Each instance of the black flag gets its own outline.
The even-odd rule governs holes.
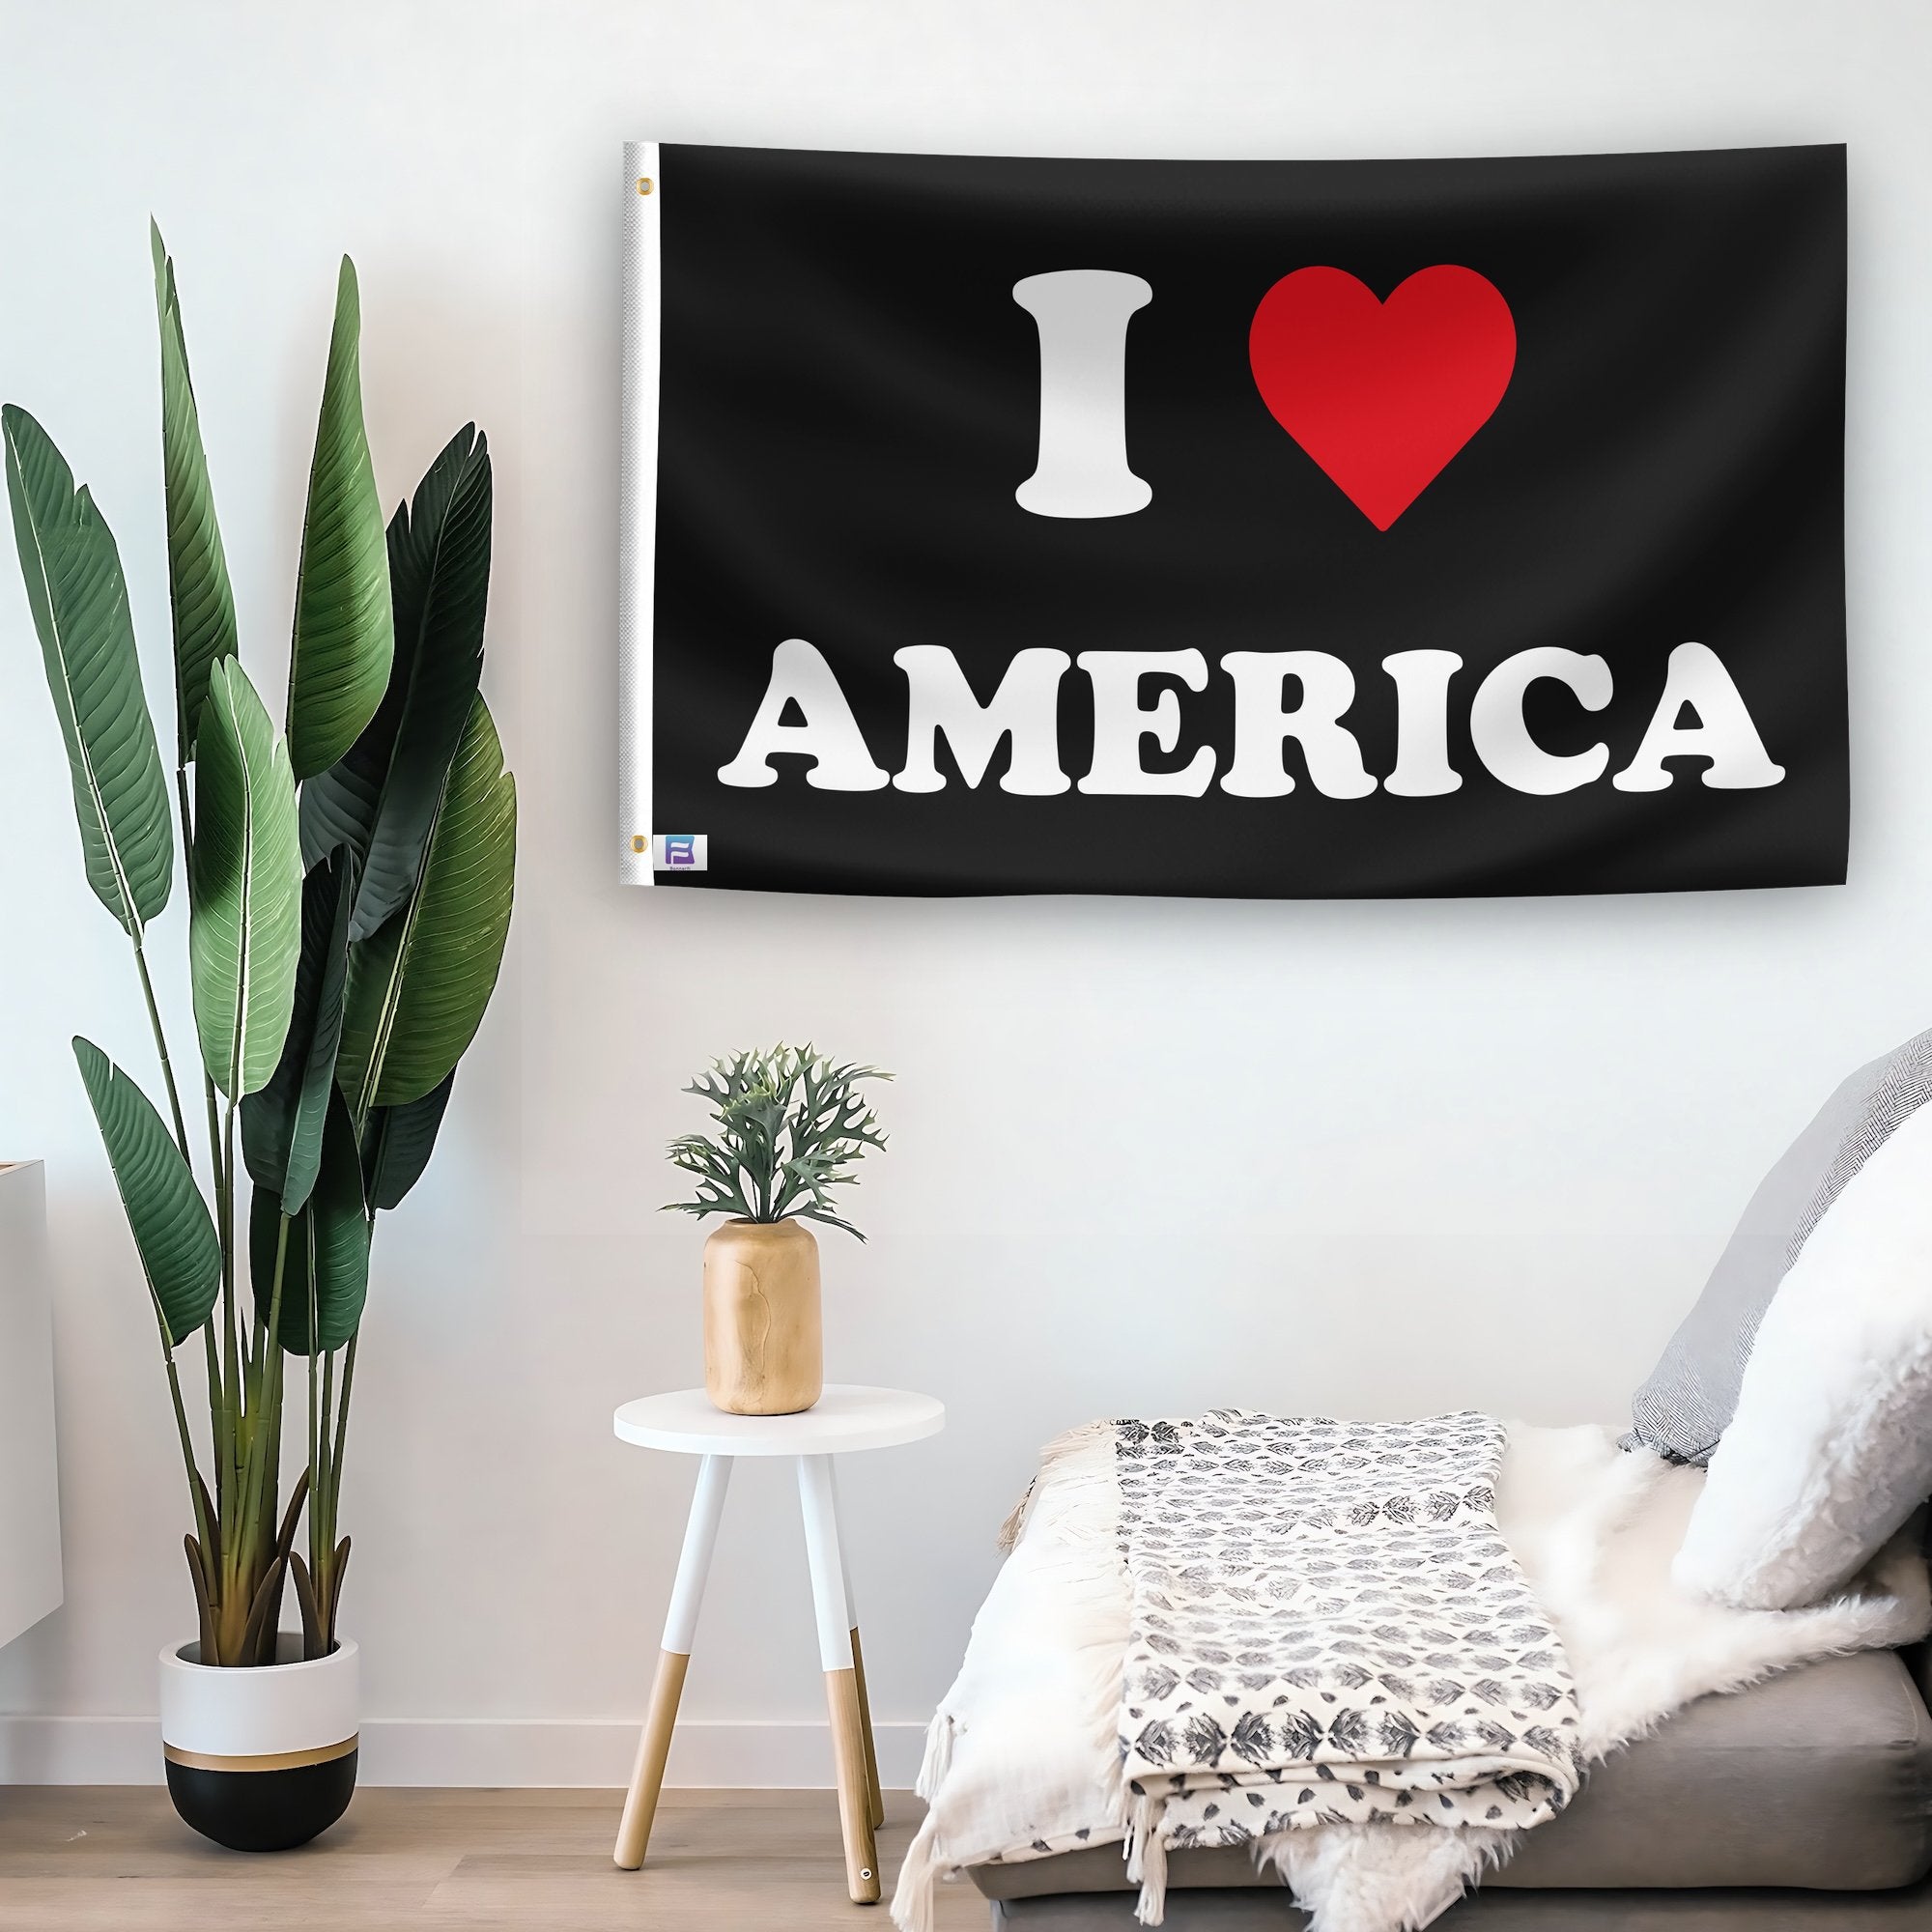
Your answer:
[[[1841,147],[1611,156],[1390,162],[1186,162],[941,157],[646,146],[629,149],[622,836],[627,876],[663,883],[886,894],[1082,892],[1303,896],[1586,893],[1838,883],[1845,873],[1847,805],[1842,515],[1845,175]]]

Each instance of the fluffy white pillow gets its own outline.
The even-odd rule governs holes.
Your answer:
[[[1915,1112],[1856,1174],[1810,1237],[1770,1303],[1745,1372],[1735,1415],[1722,1435],[1671,1573],[1680,1587],[1743,1607],[1777,1610],[1814,1603],[1852,1578],[1932,1492],[1932,1105]]]

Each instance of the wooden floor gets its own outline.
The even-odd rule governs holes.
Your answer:
[[[196,1837],[176,1820],[163,1790],[141,1787],[0,1787],[0,1932],[386,1932],[386,1928],[436,1928],[436,1932],[892,1932],[886,1906],[855,1907],[846,1899],[835,1799],[830,1792],[666,1792],[645,1868],[619,1872],[610,1856],[622,1796],[618,1792],[362,1789],[343,1821],[308,1848],[262,1858],[229,1854]],[[908,1793],[889,1793],[880,1848],[887,1896],[921,1806]],[[939,1887],[938,1932],[985,1932],[988,1909],[969,1885]]]

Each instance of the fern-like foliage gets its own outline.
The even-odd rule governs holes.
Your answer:
[[[830,1225],[866,1238],[856,1227],[833,1211],[831,1190],[856,1181],[856,1165],[867,1149],[884,1150],[887,1139],[858,1088],[863,1081],[892,1079],[890,1074],[869,1066],[836,1064],[810,1046],[745,1050],[715,1062],[684,1090],[708,1103],[716,1131],[677,1136],[668,1147],[672,1165],[695,1178],[694,1199],[667,1204],[665,1208],[699,1216],[717,1213],[767,1224],[794,1217]]]

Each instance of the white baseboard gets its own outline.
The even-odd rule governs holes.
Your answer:
[[[361,1725],[358,1781],[373,1786],[547,1787],[621,1787],[629,1778],[640,1719],[375,1719]],[[161,1782],[162,1763],[156,1719],[0,1715],[0,1784],[141,1784]],[[668,1785],[709,1788],[817,1788],[833,1784],[829,1726],[811,1721],[771,1723],[695,1720],[678,1725],[668,1773]],[[917,1722],[884,1722],[875,1726],[882,1783],[889,1788],[910,1788],[921,1761],[924,1727]]]

